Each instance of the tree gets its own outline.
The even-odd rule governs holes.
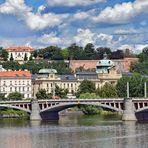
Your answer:
[[[83,80],[79,86],[77,94],[76,94],[78,98],[80,95],[80,94],[85,93],[95,93],[96,87],[95,89],[95,84],[91,81],[87,80]]]
[[[23,96],[21,93],[17,92],[11,92],[13,93],[9,93],[8,98],[10,100],[22,100]]]
[[[36,94],[37,99],[49,99],[49,95],[47,93],[45,89],[40,89]]]
[[[101,98],[95,94],[97,93],[90,93],[86,92],[88,93],[81,93],[79,97],[79,98],[84,99],[90,99]]]
[[[24,61],[27,61],[28,59],[26,52],[24,56]]]
[[[66,48],[65,48],[61,50],[61,52],[63,59],[68,60],[69,54],[69,50]]]
[[[105,83],[105,85],[100,88],[96,88],[98,89],[96,91],[98,95],[102,98],[115,98],[119,95],[117,95],[117,91],[115,87],[116,86],[114,86],[109,83]]]
[[[0,100],[7,100],[7,98],[6,98],[4,93],[0,93]]]
[[[118,96],[121,97],[127,97],[127,82],[129,82],[130,78],[131,77],[125,76],[124,76],[118,80],[116,87]]]
[[[5,61],[9,60],[8,59],[8,53],[5,49],[1,48],[1,56],[4,60]]]
[[[68,90],[66,88],[65,90],[56,85],[55,90],[55,95],[60,97],[61,98],[65,98],[68,92]]]
[[[103,59],[104,52],[105,53],[107,53],[109,59],[111,57],[111,53],[112,53],[110,48],[106,47],[100,47],[96,49],[96,55],[98,59]]]
[[[91,43],[89,43],[85,46],[84,51],[84,52],[86,59],[90,60],[94,59],[95,51],[94,45]]]
[[[29,61],[32,61],[33,59],[32,53],[29,58]]]
[[[12,53],[11,53],[10,57],[10,61],[14,61],[14,59]]]
[[[143,97],[144,95],[144,82],[148,81],[148,79],[143,77],[139,74],[138,73],[134,73],[131,77],[124,76],[119,80],[118,81],[117,86],[116,86],[119,97],[126,97],[127,95],[127,82],[129,82],[129,93],[130,97]]]
[[[74,43],[72,44],[68,47],[69,57],[70,60],[79,60],[84,58],[84,53],[83,48],[77,45],[75,44],[77,43]]]

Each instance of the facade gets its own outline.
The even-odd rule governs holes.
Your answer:
[[[16,91],[21,93],[22,94],[23,94],[25,99],[27,98],[31,98],[32,96],[32,90],[31,77],[31,73],[28,71],[4,71],[0,72],[0,93],[4,93],[6,97],[7,97],[9,93],[16,92]]]
[[[114,64],[110,59],[109,61],[105,55],[103,60],[99,60],[96,65],[96,72],[78,72],[72,75],[58,75],[56,70],[54,69],[41,69],[38,74],[34,77],[33,84],[34,82],[34,88],[35,94],[37,93],[39,89],[45,89],[48,93],[52,93],[54,94],[55,89],[55,85],[56,85],[63,89],[68,89],[69,93],[72,94],[76,92],[77,91],[80,84],[83,80],[90,80],[94,82],[96,87],[97,88],[102,86],[107,82],[108,82],[114,85],[118,82],[116,81],[122,77],[121,73],[119,73]]]
[[[85,69],[95,69],[96,67],[96,63],[97,65],[98,60],[70,60],[70,62],[69,67],[75,72],[77,68],[83,67],[81,68]],[[118,69],[121,73],[124,72],[129,72],[131,64],[137,62],[138,62],[138,58],[126,58],[122,59],[116,59],[112,60],[112,61],[116,67],[116,69]]]
[[[8,59],[9,61],[11,57],[12,57],[14,61],[20,61],[18,62],[23,61],[24,61],[25,56],[26,56],[28,61],[31,55],[31,51],[32,52],[35,50],[31,47],[23,46],[20,47],[10,47],[5,50],[8,52]]]

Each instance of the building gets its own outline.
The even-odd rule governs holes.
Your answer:
[[[98,60],[70,60],[69,67],[75,72],[77,68],[81,68],[80,67],[84,69],[95,69],[96,67],[96,63],[97,65]],[[116,69],[118,69],[121,73],[124,72],[129,72],[131,64],[136,63],[134,62],[138,62],[138,58],[134,58],[130,57],[132,58],[117,59],[113,59],[112,62],[113,60],[115,67],[116,65]]]
[[[98,61],[96,65],[96,72],[78,72],[72,75],[58,75],[56,70],[54,69],[41,69],[38,74],[34,77],[33,84],[34,82],[34,88],[35,94],[37,93],[39,89],[45,89],[48,93],[52,93],[54,94],[55,89],[55,85],[56,85],[63,89],[68,89],[69,93],[72,94],[77,91],[80,84],[85,79],[93,81],[95,84],[96,88],[103,86],[106,82],[108,82],[114,85],[116,84],[118,79],[120,79],[122,75],[119,72],[114,64],[112,60],[107,59],[106,55],[104,55],[104,59]]]
[[[4,95],[7,97],[9,93],[16,92],[16,91],[21,93],[22,94],[23,94],[25,99],[27,98],[31,98],[32,96],[32,90],[31,77],[31,73],[28,71],[4,71],[0,72],[0,93],[6,94]]]
[[[12,57],[14,61],[16,61],[20,62],[24,61],[24,60],[26,56],[26,60],[30,60],[29,59],[31,55],[31,53],[35,50],[31,47],[25,46],[21,46],[17,47],[10,47],[5,50],[8,52],[8,59],[9,61]]]

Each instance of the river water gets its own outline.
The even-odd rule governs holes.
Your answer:
[[[45,121],[47,122],[38,122],[36,121],[32,122],[30,121],[3,119],[0,120],[0,148],[148,148],[148,123],[128,122],[123,122],[117,117],[109,117],[107,116],[103,117],[97,116],[75,115],[74,114],[67,116],[61,116],[58,122]]]

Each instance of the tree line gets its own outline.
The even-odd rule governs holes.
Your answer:
[[[49,46],[45,48],[39,49],[37,49],[33,51],[29,60],[33,60],[33,58],[39,58],[51,60],[96,60],[101,59],[103,58],[103,54],[106,53],[108,54],[108,58],[113,59],[122,59],[125,57],[129,57],[134,56],[130,51],[129,49],[126,49],[124,52],[121,50],[112,51],[111,48],[107,47],[101,47],[95,48],[95,46],[91,43],[86,44],[86,46],[84,47],[78,46],[78,45],[74,43],[69,46],[70,47],[64,48],[63,48],[56,46]],[[5,62],[8,58],[8,54],[7,51],[3,48],[1,46],[0,51],[0,57],[4,59]],[[27,57],[25,54],[24,61],[27,61]],[[11,54],[10,59],[12,61],[14,60]]]

